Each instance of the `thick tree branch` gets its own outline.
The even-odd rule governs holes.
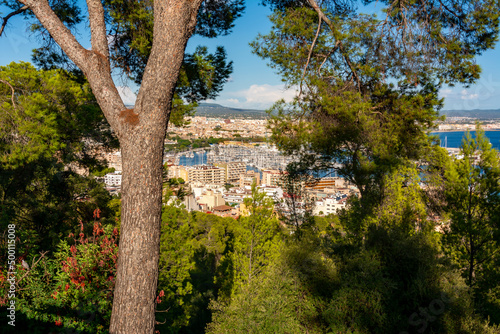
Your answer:
[[[91,42],[93,51],[98,52],[104,56],[109,60],[109,50],[106,31],[106,27],[104,19],[104,11],[103,6],[100,0],[87,0],[87,5],[88,9],[91,32]]]
[[[196,25],[197,12],[203,0],[171,0],[167,1],[154,1],[154,21],[153,46],[144,72],[143,79],[138,95],[136,103],[142,103],[143,98],[150,99],[154,98],[157,107],[166,111],[170,107],[169,103],[172,92],[167,92],[165,88],[170,87],[174,88],[178,78],[178,71],[172,76],[172,69],[180,69],[183,59],[184,52],[187,41],[191,37]],[[144,96],[146,88],[148,96]],[[166,44],[170,47],[165,48]]]
[[[29,7],[43,26],[49,32],[52,37],[68,56],[82,71],[86,72],[88,69],[88,63],[86,55],[86,51],[76,39],[71,32],[56,15],[50,6],[47,0],[17,0],[20,2]]]
[[[91,19],[92,41],[93,51],[85,50],[70,31],[57,16],[50,6],[47,0],[17,0],[29,7],[43,26],[50,34],[55,41],[67,55],[85,74],[96,98],[109,123],[119,138],[123,135],[125,125],[120,118],[120,112],[126,109],[124,104],[118,92],[111,76],[111,70],[106,35],[106,29],[104,19],[104,12],[99,0],[88,0]]]
[[[22,13],[28,9],[29,7],[25,5],[17,10],[8,14],[7,16],[3,18],[3,20],[2,24],[0,28],[0,37],[1,37],[5,27],[6,27],[7,23],[10,18],[14,16]]]
[[[458,19],[458,25],[459,23],[462,27],[462,19],[463,13],[459,14],[458,14],[447,6],[443,1],[439,0],[439,2],[440,6],[444,8],[447,11],[453,15]],[[461,10],[461,8],[458,9]]]

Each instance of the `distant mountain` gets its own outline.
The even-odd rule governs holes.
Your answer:
[[[450,117],[467,117],[474,118],[482,120],[493,119],[500,119],[500,109],[477,109],[473,110],[444,110],[439,113],[445,115],[449,118]]]
[[[215,117],[222,118],[247,118],[260,119],[267,118],[267,114],[264,110],[246,109],[231,108],[212,103],[200,103],[196,110],[195,116]]]
[[[242,118],[263,119],[268,117],[268,114],[262,110],[232,108],[213,103],[199,103],[199,105],[196,109],[196,116],[214,117],[223,118]],[[468,117],[481,120],[500,119],[500,109],[476,109],[474,110],[444,110],[440,111],[440,115],[446,115],[448,118],[453,117]]]

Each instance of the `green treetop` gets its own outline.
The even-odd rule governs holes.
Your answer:
[[[382,18],[375,14],[363,14],[363,8],[352,2],[316,1],[312,0],[288,1],[265,1],[276,10],[271,17],[273,26],[269,34],[259,36],[252,45],[256,54],[269,61],[289,87],[296,87],[299,95],[290,103],[278,102],[271,109],[272,139],[285,154],[298,156],[304,163],[297,165],[303,173],[321,169],[336,168],[339,174],[351,181],[359,188],[365,204],[381,202],[384,192],[384,178],[400,165],[421,158],[429,141],[426,134],[433,126],[443,102],[438,96],[439,88],[444,84],[462,83],[471,84],[479,77],[480,69],[474,62],[474,57],[493,47],[498,34],[498,12],[493,10],[497,1],[473,1],[474,5],[468,3],[423,1],[383,2]]]
[[[434,168],[433,190],[442,192],[441,212],[443,216],[448,218],[443,227],[444,233],[443,243],[446,251],[461,271],[467,283],[475,293],[476,308],[481,312],[491,317],[497,324],[500,320],[500,295],[498,291],[498,266],[500,262],[499,246],[500,231],[498,222],[500,213],[500,163],[498,153],[484,135],[484,131],[478,127],[475,138],[468,132],[464,138],[458,155],[447,160],[444,170],[440,177],[436,177],[438,168]]]

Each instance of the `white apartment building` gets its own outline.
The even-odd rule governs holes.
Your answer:
[[[273,186],[260,186],[258,187],[259,191],[264,192],[266,195],[274,200],[279,200],[283,198],[284,193],[282,188],[281,187]]]
[[[223,205],[225,205],[225,201],[221,192],[219,192],[212,190],[207,190],[200,195],[202,196],[197,197],[196,200],[198,204],[202,209],[203,210],[211,210],[215,207]]]
[[[225,169],[220,167],[200,165],[201,166],[195,166],[186,168],[188,176],[186,181],[189,183],[199,182],[202,184],[208,184],[221,185],[225,184]]]
[[[122,176],[121,171],[114,171],[116,172],[106,174],[104,177],[104,183],[108,186],[121,186],[122,180]]]
[[[246,164],[240,161],[235,161],[233,162],[223,162],[215,163],[214,165],[221,168],[224,168],[226,173],[226,182],[229,183],[238,183],[240,179],[240,175],[246,173]]]
[[[121,171],[122,169],[122,161],[121,152],[119,151],[115,151],[113,152],[104,154],[104,157],[108,163],[108,168],[115,168],[116,171]]]
[[[185,166],[175,165],[171,165],[169,166],[168,167],[168,177],[169,179],[176,178],[181,178],[185,181],[187,181],[188,177],[188,173],[186,168]]]
[[[345,194],[337,194],[335,195],[326,197],[326,198],[319,200],[315,202],[315,206],[313,210],[313,215],[323,215],[336,214],[340,210],[346,207],[347,195]]]
[[[240,174],[239,179],[239,187],[252,186],[253,183],[257,184],[255,185],[260,185],[260,173],[255,171],[247,171],[245,172]]]
[[[250,189],[238,188],[235,187],[224,193],[223,196],[224,200],[228,203],[243,203],[245,198],[249,198],[253,195],[252,194]]]
[[[274,187],[281,186],[283,177],[285,173],[281,171],[277,170],[263,170],[262,173],[262,177],[261,184],[264,185]]]

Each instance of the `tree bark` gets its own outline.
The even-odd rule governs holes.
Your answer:
[[[154,12],[155,19],[153,45],[134,110],[122,111],[120,116],[128,129],[120,141],[123,163],[122,206],[122,221],[116,286],[114,296],[110,330],[111,334],[153,333],[155,325],[155,300],[157,288],[162,200],[162,164],[164,143],[173,94],[184,55],[185,46],[195,27],[197,11],[201,1],[173,0],[169,1],[155,1]]]
[[[158,275],[161,212],[162,204],[162,166],[164,142],[170,113],[173,94],[184,55],[185,47],[195,28],[197,13],[203,0],[154,0],[154,26],[152,51],[148,61],[134,109],[126,109],[112,80],[103,8],[99,0],[87,0],[91,33],[92,50],[85,50],[54,13],[46,0],[18,0],[30,8],[38,19],[68,56],[85,74],[95,96],[109,123],[118,136],[122,153],[123,172],[122,189],[122,215],[118,263],[110,330],[111,334],[127,334],[154,333],[155,323],[155,305]]]
[[[162,129],[156,129],[155,133],[145,135],[141,132],[121,142],[121,148],[123,163],[122,200],[122,217],[118,261],[118,265],[111,320],[110,333],[153,333],[155,325],[155,297],[157,286],[160,233],[161,211],[161,200],[163,141],[165,130],[165,125]]]

